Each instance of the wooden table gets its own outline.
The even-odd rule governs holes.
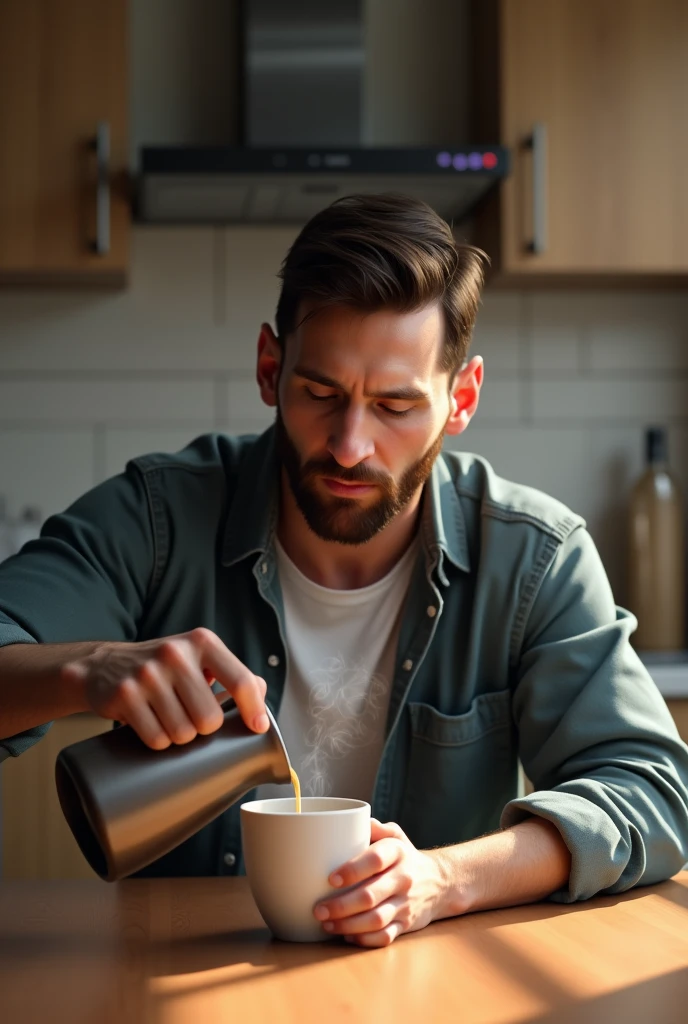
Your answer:
[[[544,904],[472,915],[435,924],[421,932],[401,937],[388,949],[364,950],[339,942],[303,946],[272,941],[252,901],[245,879],[134,880],[112,885],[97,880],[0,883],[0,1020],[20,1024],[214,1024],[215,1020],[233,1024],[315,1024],[411,1022],[461,1024],[511,1022],[610,1024],[684,1024],[688,1019],[688,871],[658,886],[566,907]]]

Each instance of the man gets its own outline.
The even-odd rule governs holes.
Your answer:
[[[179,454],[143,456],[45,524],[41,538],[0,568],[0,746],[17,756],[44,733],[50,720],[85,708],[130,726],[155,750],[213,732],[223,719],[212,679],[230,692],[249,727],[266,730],[265,699],[276,715],[305,792],[366,797],[373,806],[371,846],[330,880],[351,890],[313,909],[330,931],[365,946],[383,945],[438,918],[546,898],[566,902],[666,879],[688,858],[688,756],[660,695],[628,643],[636,620],[614,604],[603,568],[582,520],[554,499],[498,478],[484,459],[441,451],[444,437],[462,434],[477,409],[484,372],[481,357],[466,359],[482,281],[481,254],[456,244],[446,224],[425,205],[400,196],[359,196],[337,202],[306,225],[284,261],[275,332],[263,323],[258,342],[257,378],[262,400],[276,410],[276,425],[259,438],[203,436]],[[142,874],[222,874],[242,870],[236,806]],[[517,798],[518,758],[536,791]]]

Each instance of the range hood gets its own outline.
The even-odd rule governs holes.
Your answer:
[[[400,192],[425,200],[451,223],[464,219],[478,202],[508,171],[508,152],[501,146],[363,146],[365,44],[363,0],[254,0],[244,0],[241,6],[243,146],[154,146],[141,149],[138,201],[138,219],[153,223],[235,224],[301,224],[340,196],[362,192]]]

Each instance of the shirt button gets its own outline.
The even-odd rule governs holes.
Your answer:
[[[268,657],[268,665],[271,667],[277,667],[280,662],[279,656],[273,654]]]
[[[426,610],[427,614],[430,618],[432,618],[436,616],[437,610],[435,606],[429,605]]]
[[[236,863],[236,855],[231,852],[226,852],[223,857],[224,864],[229,867],[233,867]]]
[[[413,661],[410,659],[406,659],[403,663],[402,667],[405,671],[409,671],[412,669],[413,665]]]

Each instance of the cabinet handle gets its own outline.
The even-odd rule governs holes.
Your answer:
[[[108,122],[103,121],[98,123],[96,134],[91,141],[91,148],[96,153],[97,171],[96,202],[96,237],[91,243],[92,251],[99,255],[106,255],[110,249],[110,127]]]
[[[526,248],[530,252],[536,254],[545,253],[547,245],[547,128],[545,123],[540,122],[533,126],[532,134],[525,140],[525,147],[532,151],[532,225],[533,231],[531,240],[527,242]]]

